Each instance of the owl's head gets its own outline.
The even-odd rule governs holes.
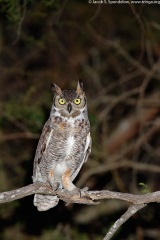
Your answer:
[[[85,94],[83,90],[83,84],[79,81],[78,80],[77,89],[75,90],[64,90],[62,91],[57,85],[53,83],[52,86],[52,90],[54,94],[53,104],[54,110],[60,114],[61,116],[68,117],[77,117],[82,111],[86,109],[86,98]]]

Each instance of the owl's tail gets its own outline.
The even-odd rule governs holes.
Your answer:
[[[44,211],[49,210],[49,209],[54,207],[58,204],[59,200],[60,199],[56,196],[46,195],[39,194],[35,194],[34,197],[34,206],[36,206],[39,211]]]

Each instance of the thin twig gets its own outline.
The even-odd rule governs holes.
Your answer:
[[[110,240],[111,238],[117,230],[121,227],[124,222],[125,222],[138,211],[147,205],[145,204],[143,204],[135,205],[134,204],[130,206],[127,210],[113,225],[109,230],[107,234],[103,239],[104,240]]]
[[[16,39],[14,40],[13,45],[17,43],[20,38],[20,37],[22,26],[23,23],[26,15],[27,5],[27,0],[23,0],[23,10],[21,18],[18,24],[17,33]]]
[[[19,139],[37,139],[39,138],[39,134],[35,134],[30,132],[18,132],[16,133],[6,134],[0,135],[0,141],[7,141]]]
[[[132,11],[140,26],[141,30],[141,53],[139,59],[140,60],[141,60],[144,54],[145,48],[145,37],[146,33],[145,29],[145,25],[142,18],[141,17],[136,11],[134,4],[130,4],[130,7]]]
[[[109,164],[101,164],[92,169],[87,171],[85,175],[79,180],[77,184],[78,186],[82,186],[87,180],[89,178],[94,175],[96,175],[108,172],[109,171],[116,170],[122,168],[128,168],[135,169],[138,171],[151,172],[156,173],[160,173],[160,167],[157,165],[155,165],[151,164],[151,165],[144,163],[136,163],[136,164],[130,160],[125,159],[122,161],[120,161],[122,157],[117,157],[117,161],[112,163],[112,162],[107,163]],[[119,158],[119,162],[118,160]]]

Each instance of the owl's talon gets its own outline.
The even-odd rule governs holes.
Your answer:
[[[71,193],[75,195],[79,195],[81,198],[81,189],[77,188],[75,188],[69,192],[71,192]]]
[[[55,182],[55,183],[51,185],[52,189],[55,191],[59,189],[60,187],[60,183],[59,182]]]

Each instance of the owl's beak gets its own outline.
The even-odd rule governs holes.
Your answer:
[[[71,112],[72,108],[71,102],[70,104],[69,102],[67,107],[69,114]]]

